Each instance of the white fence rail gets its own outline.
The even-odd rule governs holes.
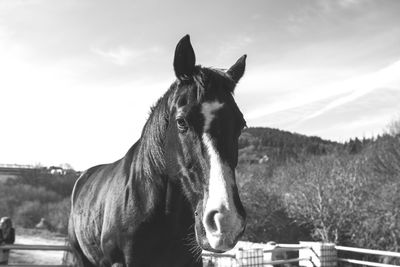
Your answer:
[[[360,248],[351,247],[339,246],[335,246],[335,250],[339,251],[356,253],[380,256],[395,258],[400,258],[400,253],[398,252],[392,252],[379,250],[375,250]],[[350,264],[366,266],[379,267],[400,267],[399,265],[396,265],[383,263],[367,261],[356,259],[342,258],[340,257],[336,259],[339,262],[350,263]]]
[[[375,250],[360,248],[351,247],[341,246],[335,246],[336,250],[341,251],[353,252],[365,254],[375,255],[393,257],[399,257],[400,259],[400,253],[398,252],[392,252],[379,250]]]

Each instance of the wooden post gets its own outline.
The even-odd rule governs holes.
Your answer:
[[[337,267],[337,252],[335,246],[335,244],[331,243],[314,242],[310,242],[300,241],[300,245],[308,248],[302,248],[299,252],[299,258],[311,258],[311,261],[305,260],[300,261],[299,266],[304,267]]]
[[[236,254],[236,258],[238,263],[238,266],[249,266],[260,267],[264,266],[263,263],[263,249],[259,248],[254,249],[244,250],[241,248],[239,248]]]
[[[0,249],[0,265],[7,265],[8,263],[9,255],[9,251],[6,251],[1,248]]]

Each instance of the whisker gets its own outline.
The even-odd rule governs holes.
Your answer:
[[[184,239],[185,245],[188,246],[188,250],[193,256],[196,261],[198,261],[202,260],[202,250],[198,243],[197,244],[196,235],[194,231],[189,231],[189,232],[185,238]],[[193,224],[189,226],[188,230],[191,230],[193,227],[194,229],[195,224]]]

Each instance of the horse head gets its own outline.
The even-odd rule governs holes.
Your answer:
[[[233,248],[244,231],[246,222],[246,215],[239,196],[235,176],[235,170],[238,160],[238,138],[246,123],[233,97],[234,88],[244,73],[246,56],[242,56],[233,66],[226,70],[207,68],[196,65],[195,54],[187,34],[177,45],[173,65],[177,79],[172,86],[175,90],[169,101],[169,123],[166,130],[164,147],[166,158],[166,165],[170,178],[180,186],[191,205],[195,222],[195,230],[197,243],[204,249],[216,252],[223,252]]]

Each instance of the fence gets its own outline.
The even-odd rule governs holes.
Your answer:
[[[269,245],[267,249],[262,248],[246,249],[240,248],[230,254],[219,254],[203,252],[203,266],[222,267],[253,267],[266,266],[271,267],[275,265],[278,265],[287,267],[303,261],[310,261],[311,257],[307,255],[302,257],[298,257],[288,258],[287,252],[297,252],[296,255],[302,249],[307,248],[301,245],[287,244],[276,244],[272,245]]]
[[[71,251],[71,248],[67,245],[62,246],[50,245],[35,245],[13,244],[6,244],[0,246],[1,251],[2,250],[40,250],[63,251],[67,252],[67,253]],[[13,264],[1,265],[0,263],[0,266],[4,266],[23,267],[44,267],[42,266],[49,267],[70,267],[72,266],[66,264],[54,265],[45,265],[23,264]],[[64,253],[65,257],[66,253]]]
[[[362,254],[384,257],[384,259],[400,258],[400,253],[340,246],[329,243],[307,242],[300,242],[300,244],[275,244],[271,247],[266,249],[261,248],[249,249],[238,249],[233,252],[223,254],[219,254],[206,252],[203,253],[203,266],[210,267],[271,267],[277,265],[286,267],[290,266],[313,267],[325,267],[352,266],[357,265],[379,267],[400,267],[400,265],[396,265],[350,258],[338,257],[338,252],[344,252],[352,256]],[[71,249],[68,245],[62,246],[34,245],[12,244],[14,245],[1,245],[0,249],[17,250],[52,250],[65,251],[62,265],[50,265],[12,264],[6,266],[21,267],[71,267],[76,265],[66,264],[71,260],[64,258],[70,256]],[[288,258],[286,255],[293,251],[299,257]]]
[[[364,266],[383,267],[400,267],[399,265],[355,259],[360,254],[379,256],[376,260],[382,259],[385,261],[389,261],[394,258],[400,259],[400,253],[351,247],[337,246],[331,243],[309,242],[300,242],[300,245],[284,244],[277,244],[273,249],[264,249],[240,250],[235,254],[221,254],[217,256],[211,253],[203,253],[203,262],[212,266],[218,267],[251,266],[257,266],[269,267],[275,265],[287,266],[316,267]],[[284,257],[284,259],[277,259],[278,252],[290,252],[292,251],[298,251],[298,257],[288,259]],[[338,257],[338,252],[345,252],[353,258]]]

